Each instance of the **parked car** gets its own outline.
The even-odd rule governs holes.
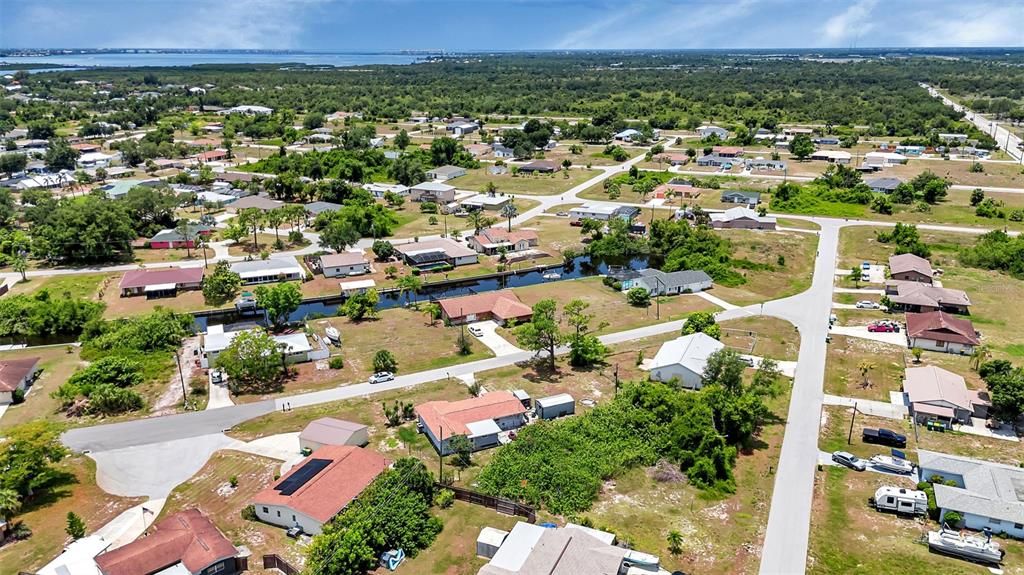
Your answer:
[[[888,333],[896,331],[894,327],[888,324],[878,322],[880,323],[872,323],[867,326],[868,332],[877,332]]]
[[[866,462],[863,460],[850,453],[841,451],[832,452],[832,460],[839,464],[858,471],[866,471]]]
[[[304,532],[301,526],[295,525],[287,530],[286,533],[287,537],[291,538],[296,539]]]
[[[211,372],[211,383],[216,384],[223,383],[224,379],[224,371],[217,369],[212,371]]]
[[[753,359],[753,358],[742,356],[741,356],[737,359],[743,363],[749,366],[750,367],[754,367],[755,363]]]
[[[472,335],[478,337],[482,337],[484,332],[483,331],[479,326],[469,326],[468,330]]]
[[[569,215],[569,213],[565,211],[560,211],[556,213],[556,216],[561,217],[568,217]]]
[[[866,261],[864,261],[863,263],[862,261],[861,268],[863,270],[869,270],[871,266],[870,262]]]
[[[905,447],[907,443],[907,436],[888,429],[882,428],[877,429],[871,428],[864,428],[862,432],[862,440],[866,443],[871,443],[901,448]]]
[[[881,307],[878,303],[868,300],[863,300],[858,302],[854,305],[859,309],[878,309]]]
[[[370,384],[374,384],[386,382],[391,381],[395,379],[395,375],[390,372],[377,372],[370,376],[369,380],[368,380]]]

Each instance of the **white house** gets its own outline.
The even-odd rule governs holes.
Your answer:
[[[444,165],[430,170],[426,172],[426,178],[439,181],[445,181],[466,175],[467,171],[466,169],[458,166]]]
[[[415,410],[421,428],[436,449],[444,456],[450,453],[449,443],[451,438],[457,435],[466,436],[471,442],[475,450],[498,446],[501,432],[517,429],[525,424],[524,414],[526,409],[522,402],[509,391],[494,391],[481,396],[452,402],[446,401],[431,401],[418,405]]]
[[[203,339],[201,367],[208,368],[216,365],[216,360],[220,353],[227,349],[236,337],[241,333],[252,330],[224,331],[224,325],[210,325],[206,334]],[[285,362],[289,364],[309,361],[313,348],[305,334],[301,332],[273,336],[272,338],[277,346],[285,355]]]
[[[980,345],[980,339],[971,321],[953,316],[942,311],[934,311],[922,313],[906,313],[906,331],[910,348],[919,348],[927,350],[961,354],[971,354],[976,346]]]
[[[636,287],[642,287],[652,295],[658,296],[700,292],[711,288],[713,280],[708,274],[701,270],[681,270],[673,272],[665,272],[651,268],[634,272],[626,272],[615,277],[620,278],[623,292]]]
[[[419,202],[449,203],[454,201],[456,193],[456,187],[439,182],[428,181],[417,184],[410,189],[410,200]]]
[[[1024,538],[1024,502],[1018,494],[1019,486],[1024,484],[1024,468],[924,450],[918,450],[920,481],[926,481],[936,475],[953,482],[955,486],[934,483],[935,501],[940,511],[940,521],[951,511],[959,513],[963,519],[963,526],[975,530],[989,529],[995,533],[1005,533],[1016,538]]]
[[[703,374],[709,356],[725,347],[721,342],[703,333],[699,332],[694,334],[679,337],[663,344],[648,367],[650,379],[657,381],[666,382],[677,380],[682,387],[693,389],[700,389],[703,385]]]
[[[590,219],[600,221],[608,221],[615,217],[619,217],[630,223],[639,214],[640,210],[634,206],[628,206],[613,204],[585,204],[569,210],[570,222],[576,222],[586,219]]]
[[[19,390],[24,391],[31,382],[35,379],[40,359],[38,356],[0,361],[0,405],[6,405],[13,402],[14,393]]]
[[[838,150],[818,150],[811,154],[810,159],[824,161],[837,164],[849,164],[852,159],[852,154],[849,152]]]
[[[705,125],[697,128],[696,132],[697,132],[701,139],[707,138],[713,134],[718,136],[722,140],[726,140],[729,135],[728,130],[714,125]]]
[[[91,152],[81,154],[77,159],[77,165],[82,168],[91,168],[108,167],[114,156],[100,152]]]
[[[338,277],[360,275],[366,274],[371,272],[370,262],[361,250],[357,252],[344,252],[333,254],[329,254],[320,256],[320,263],[323,275],[326,277]]]
[[[888,166],[904,164],[907,162],[908,158],[902,154],[893,152],[886,152],[877,151],[864,154],[864,163],[873,166]]]
[[[265,260],[242,261],[231,264],[230,269],[241,277],[242,283],[246,285],[284,281],[300,281],[305,277],[305,272],[295,257],[273,257]]]

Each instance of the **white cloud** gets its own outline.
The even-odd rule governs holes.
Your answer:
[[[902,36],[908,44],[922,46],[1024,46],[1024,4],[1013,3],[977,1],[932,9],[923,9],[910,15],[910,18],[916,25],[905,27],[906,33]]]
[[[844,11],[828,19],[825,23],[822,30],[822,43],[827,46],[838,47],[851,41],[855,42],[869,32],[875,28],[873,10],[877,4],[877,0],[860,0],[851,5]]]

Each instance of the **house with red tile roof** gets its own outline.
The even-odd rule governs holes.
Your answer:
[[[512,320],[519,321],[528,321],[532,316],[532,308],[521,302],[517,296],[511,290],[501,290],[445,299],[438,302],[441,308],[442,320],[451,324],[458,324],[489,320],[493,320],[502,325]]]
[[[101,575],[152,575],[158,573],[172,573],[176,575],[197,575],[204,574],[233,575],[247,569],[247,560],[207,517],[197,509],[189,509],[169,516],[153,525],[148,534],[131,543],[96,556],[95,561]]]
[[[185,268],[139,269],[126,271],[120,283],[121,297],[125,297],[145,294],[147,298],[173,296],[180,290],[201,289],[204,276],[204,268],[198,267]]]
[[[214,149],[197,154],[194,158],[203,163],[204,162],[220,161],[228,158],[228,154],[227,150],[219,149]]]
[[[478,235],[470,236],[467,240],[467,245],[479,253],[490,255],[496,254],[503,248],[509,252],[523,251],[539,245],[539,236],[535,230],[517,230],[509,231],[505,228],[499,227],[483,228]]]
[[[252,500],[257,517],[262,521],[285,528],[300,527],[304,533],[315,535],[321,533],[322,527],[345,508],[390,465],[389,461],[378,453],[349,445],[324,445],[294,467],[271,486],[255,495]]]
[[[39,357],[27,357],[0,361],[0,405],[12,404],[14,393],[18,390],[24,391],[34,379],[38,370]]]
[[[906,313],[907,333],[910,347],[949,353],[970,354],[980,342],[979,335],[969,320],[956,317],[941,311],[935,311],[926,313]]]
[[[499,444],[499,436],[502,432],[516,429],[524,425],[526,408],[521,401],[508,391],[494,391],[481,396],[453,402],[445,401],[430,401],[419,405],[415,409],[419,425],[436,449],[443,455],[451,454],[449,444],[451,437],[458,435],[466,436],[472,443],[474,450],[485,449]]]

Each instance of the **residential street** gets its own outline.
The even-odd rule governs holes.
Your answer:
[[[1024,149],[1019,148],[1021,139],[1007,130],[999,124],[953,101],[930,86],[922,83],[922,87],[928,90],[930,94],[941,99],[943,103],[957,111],[963,112],[969,120],[975,124],[981,131],[992,136],[1011,158],[1020,161],[1024,155]]]

